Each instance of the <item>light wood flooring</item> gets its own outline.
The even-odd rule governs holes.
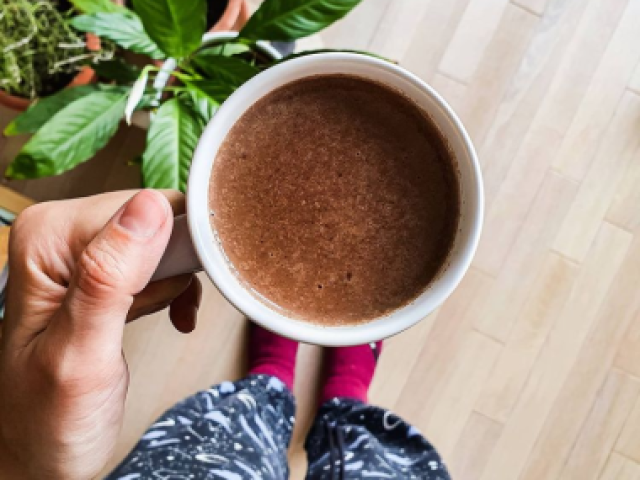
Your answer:
[[[640,0],[366,0],[348,17],[319,36],[304,41],[305,46],[367,49],[396,60],[434,86],[454,106],[474,139],[482,163],[487,199],[486,222],[481,244],[471,270],[450,300],[416,327],[388,341],[371,392],[371,401],[390,408],[416,425],[440,449],[456,480],[640,480]],[[120,459],[157,415],[177,400],[215,382],[239,377],[243,369],[243,338],[247,326],[241,315],[225,302],[208,283],[197,331],[189,337],[174,333],[163,313],[142,320],[126,328],[125,348],[132,374],[124,431],[117,451]],[[123,129],[105,151],[76,171],[55,179],[13,183],[12,187],[42,201],[134,186],[140,177],[126,162],[143,148],[144,134]],[[299,399],[298,423],[292,446],[292,478],[301,479],[305,468],[301,443],[312,414],[321,351],[304,346],[299,358],[296,392]],[[18,147],[18,142],[1,139],[0,165],[3,169]],[[0,110],[0,128],[11,118],[7,110]]]

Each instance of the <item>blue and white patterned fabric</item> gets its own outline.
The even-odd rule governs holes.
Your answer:
[[[165,413],[144,435],[134,449],[106,479],[111,480],[159,479],[166,480],[216,479],[231,480],[283,480],[288,478],[287,452],[294,424],[295,406],[293,395],[279,379],[265,375],[254,375],[234,383],[226,382],[185,399]],[[371,479],[397,479],[450,480],[447,471],[433,447],[417,430],[386,410],[349,399],[333,399],[320,409],[306,441],[309,463],[307,478],[316,480]]]

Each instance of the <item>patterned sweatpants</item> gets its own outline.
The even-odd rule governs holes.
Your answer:
[[[174,480],[207,479],[242,480],[282,480],[288,478],[287,452],[294,424],[295,405],[293,395],[279,379],[265,375],[253,375],[234,383],[226,382],[185,399],[166,412],[144,435],[134,449],[107,478],[113,480],[155,479]],[[416,429],[388,411],[353,400],[335,398],[321,407],[305,442],[309,463],[307,479],[322,480],[363,479],[397,479],[450,480],[449,474],[434,448]]]

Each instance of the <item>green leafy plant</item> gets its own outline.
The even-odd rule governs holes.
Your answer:
[[[143,182],[146,187],[184,189],[193,152],[204,127],[227,97],[245,82],[279,61],[267,56],[255,43],[260,40],[290,41],[316,33],[347,14],[361,0],[265,0],[237,36],[211,45],[202,43],[205,26],[206,0],[133,0],[133,10],[117,6],[107,0],[71,0],[84,14],[70,19],[69,24],[77,30],[93,33],[118,45],[121,49],[149,56],[149,64],[143,68],[132,65],[119,56],[94,67],[106,83],[66,89],[54,95],[41,99],[12,121],[5,130],[5,135],[33,134],[8,168],[6,175],[12,178],[38,178],[62,173],[89,159],[108,142],[123,118],[129,123],[134,110],[151,110],[145,153],[134,164],[141,164]],[[163,68],[150,61],[168,59]]]

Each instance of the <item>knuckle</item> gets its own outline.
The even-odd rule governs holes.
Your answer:
[[[48,385],[54,387],[54,391],[62,392],[71,388],[82,382],[84,377],[86,377],[87,366],[77,354],[74,354],[72,349],[66,348],[58,348],[50,347],[41,349],[36,356],[35,366],[40,378],[44,380]]]
[[[122,268],[122,265],[115,253],[109,246],[103,243],[102,245],[95,245],[91,244],[85,249],[80,258],[77,265],[78,271],[78,287],[82,290],[91,295],[95,295],[105,291],[109,291],[126,280],[126,276]]]
[[[9,242],[8,246],[9,260],[14,271],[20,271],[31,270],[34,253],[33,242],[34,236],[41,227],[44,219],[47,218],[49,207],[45,205],[34,205],[29,207],[19,214],[12,224],[9,235]]]
[[[13,228],[19,229],[29,227],[34,224],[37,224],[41,222],[43,218],[46,218],[50,206],[46,203],[41,203],[32,205],[23,210],[14,221]]]
[[[77,397],[94,391],[102,385],[111,383],[117,379],[119,375],[123,374],[120,359],[112,355],[110,351],[104,352],[97,351],[87,352],[79,352],[72,348],[64,348],[56,350],[52,349],[42,351],[36,356],[35,369],[42,385],[48,386],[48,391],[61,400],[68,397]],[[92,358],[91,365],[87,364],[86,358]]]
[[[26,239],[34,229],[39,227],[42,223],[43,219],[47,218],[47,210],[50,208],[45,204],[37,204],[30,206],[21,212],[14,221],[11,228],[10,243],[10,249],[14,250],[26,243]]]
[[[47,384],[58,387],[69,382],[71,372],[69,367],[69,363],[66,359],[66,356],[63,351],[57,351],[46,348],[42,348],[38,352],[34,359],[34,363],[33,367],[40,378],[44,380]]]

